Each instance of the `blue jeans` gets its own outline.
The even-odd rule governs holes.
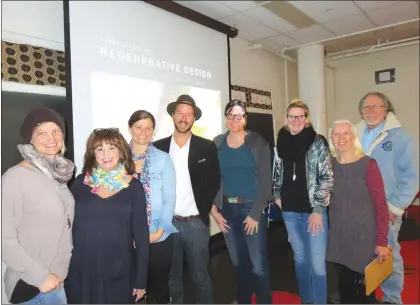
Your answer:
[[[236,301],[240,304],[252,304],[253,280],[255,280],[255,290],[257,298],[257,303],[268,304],[272,303],[268,265],[267,244],[267,231],[268,223],[266,215],[261,215],[258,227],[258,232],[251,235],[246,235],[244,221],[248,215],[252,207],[252,202],[242,203],[243,204],[229,203],[224,203],[223,208],[221,212],[231,229],[224,235],[232,263],[235,266],[237,278],[237,288]]]
[[[174,246],[169,281],[169,286],[171,299],[171,303],[176,304],[183,304],[183,279],[184,253],[185,253],[191,278],[195,286],[196,294],[196,304],[209,304],[213,303],[212,298],[212,284],[208,269],[209,265],[209,237],[210,239],[209,227],[205,225],[201,219],[195,218],[188,221],[172,221],[179,233],[173,235]]]
[[[46,293],[41,293],[39,294],[34,298],[22,304],[55,304],[59,305],[63,304],[67,304],[67,300],[65,292],[63,287],[56,289]]]
[[[400,253],[401,248],[398,242],[398,237],[402,222],[402,216],[396,216],[394,225],[389,221],[389,228],[388,241],[389,245],[393,247],[393,271],[391,275],[382,283],[381,288],[384,294],[383,300],[391,303],[402,304],[401,293],[403,289],[404,279],[404,269],[403,260]]]
[[[328,219],[327,212],[322,213],[324,233],[320,228],[314,237],[312,231],[307,233],[308,225],[309,213],[303,213],[283,212],[283,217],[291,245],[294,255],[295,268],[301,301],[306,303],[321,304],[326,304],[327,298],[326,257],[326,253],[328,226]]]

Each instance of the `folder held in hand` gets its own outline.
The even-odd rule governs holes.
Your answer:
[[[377,258],[370,263],[365,269],[366,295],[369,295],[391,274],[393,269],[392,265],[393,261],[392,257],[392,248],[390,248],[390,253],[388,258],[386,261],[382,262]]]

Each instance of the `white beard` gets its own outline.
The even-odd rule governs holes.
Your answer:
[[[380,124],[381,123],[379,119],[378,119],[374,121],[372,121],[367,119],[365,120],[367,124],[367,125],[371,126],[375,126]]]

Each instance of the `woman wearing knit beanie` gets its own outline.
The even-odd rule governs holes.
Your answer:
[[[63,286],[63,282],[67,275],[72,249],[72,224],[74,213],[74,200],[66,184],[73,177],[74,163],[63,157],[64,150],[65,126],[63,118],[53,110],[48,108],[39,108],[30,112],[25,118],[21,127],[21,135],[26,144],[17,146],[24,160],[11,168],[2,176],[2,259],[7,267],[4,277],[6,293],[10,302],[14,304],[26,302],[30,304],[67,304],[66,297]]]

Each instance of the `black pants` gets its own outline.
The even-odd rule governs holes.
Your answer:
[[[338,279],[338,264],[331,262],[327,261],[326,263],[327,271],[327,298],[328,304],[338,304],[340,303],[340,299]]]
[[[359,273],[352,270],[341,264],[337,264],[339,280],[339,290],[342,304],[373,304],[377,303],[376,297],[374,292],[369,295],[366,295],[365,277],[364,274]]]
[[[173,233],[164,240],[164,241],[150,244],[149,270],[148,279],[148,283],[146,291],[146,300],[148,304],[170,304],[169,283],[169,277],[173,252]]]

